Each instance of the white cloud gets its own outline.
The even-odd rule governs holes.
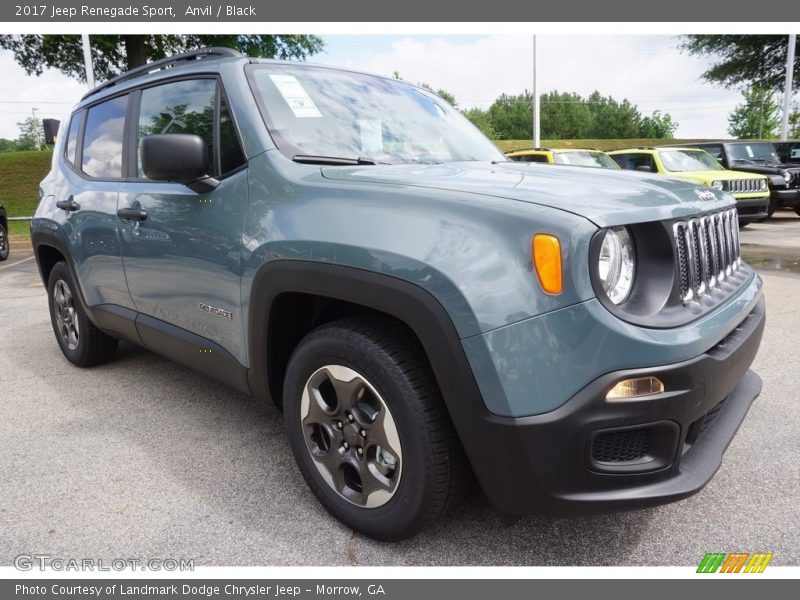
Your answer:
[[[31,109],[35,107],[39,118],[57,118],[62,120],[68,115],[71,108],[86,91],[86,86],[54,70],[47,70],[41,77],[29,76],[14,60],[13,54],[3,49],[0,53],[0,138],[16,139],[20,133],[16,124],[31,116]]]
[[[538,38],[539,88],[542,92],[552,90],[573,91],[586,95],[596,90],[619,99],[627,98],[646,114],[658,109],[670,113],[679,124],[677,135],[681,137],[727,137],[727,115],[739,101],[740,93],[709,85],[699,79],[708,62],[677,51],[678,40],[671,36],[539,36]],[[518,93],[532,87],[532,40],[530,36],[491,36],[467,43],[450,41],[445,37],[431,39],[410,37],[380,48],[373,43],[364,51],[365,59],[341,61],[340,65],[388,75],[398,70],[404,79],[431,84],[434,88],[443,88],[453,93],[461,105],[487,107],[501,93]]]

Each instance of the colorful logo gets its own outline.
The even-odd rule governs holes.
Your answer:
[[[773,553],[755,553],[739,552],[737,553],[706,553],[699,565],[696,572],[701,573],[763,573],[773,556]]]

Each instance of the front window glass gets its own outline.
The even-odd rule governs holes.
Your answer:
[[[779,162],[779,160],[773,144],[769,143],[743,143],[741,144],[731,144],[729,147],[729,155],[732,160],[738,160],[760,162],[770,161],[775,162]]]
[[[325,68],[296,65],[261,64],[251,67],[249,72],[254,93],[259,99],[265,121],[278,148],[287,157],[305,156],[367,159],[382,163],[438,163],[450,161],[469,161],[506,160],[503,154],[478,130],[457,111],[439,97],[401,81]]]
[[[617,169],[618,165],[609,157],[605,154],[600,152],[578,151],[572,151],[568,152],[558,152],[554,153],[554,160],[556,164],[588,167]]]
[[[191,134],[198,135],[205,140],[210,174],[216,175],[213,157],[213,129],[216,94],[216,81],[211,79],[199,79],[179,81],[144,89],[142,92],[137,144],[145,136],[159,134]],[[143,178],[144,174],[139,160],[138,170],[139,176]]]
[[[704,151],[696,150],[661,150],[660,157],[665,169],[672,172],[683,172],[707,170],[722,170],[720,164],[710,155]]]

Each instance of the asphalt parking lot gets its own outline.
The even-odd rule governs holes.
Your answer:
[[[294,466],[278,411],[231,391],[209,379],[132,345],[123,344],[114,363],[90,370],[75,369],[61,356],[50,325],[45,293],[30,255],[18,250],[0,268],[0,563],[9,566],[18,554],[44,553],[68,558],[191,558],[199,565],[695,565],[707,551],[773,551],[773,565],[800,565],[800,529],[796,525],[800,492],[800,412],[797,408],[797,374],[800,369],[800,217],[781,211],[768,223],[751,225],[740,233],[745,253],[761,271],[767,294],[768,318],[764,340],[754,367],[764,379],[764,389],[729,449],[720,472],[701,493],[685,501],[651,510],[578,519],[525,518],[512,527],[504,526],[476,488],[440,526],[400,545],[377,543],[353,533],[322,510]]]

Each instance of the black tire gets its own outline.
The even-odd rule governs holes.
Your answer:
[[[0,225],[0,261],[4,261],[8,259],[10,248],[10,244],[7,232],[1,223]]]
[[[767,219],[771,218],[777,209],[777,204],[776,200],[772,199],[770,199],[767,212],[768,214]]]
[[[113,357],[119,341],[99,330],[87,317],[78,296],[78,289],[65,263],[61,261],[53,266],[48,279],[48,301],[52,325],[56,339],[65,357],[73,364],[80,367],[91,367],[107,362]],[[67,334],[73,324],[78,324],[71,333],[75,333],[74,338]],[[64,300],[58,301],[57,287]]]
[[[799,216],[800,216],[800,205],[795,205],[793,208],[794,212]]]
[[[323,325],[308,334],[299,344],[291,357],[285,378],[284,393],[284,417],[290,446],[303,476],[311,489],[326,509],[346,525],[369,537],[386,541],[396,541],[410,537],[433,524],[444,515],[462,494],[467,470],[463,452],[448,415],[432,372],[417,341],[400,325],[384,319],[369,317],[354,317]],[[321,462],[312,458],[313,430],[302,418],[303,392],[313,376],[327,377],[326,366],[337,365],[358,373],[377,394],[395,426],[401,450],[399,459],[395,456],[394,490],[388,500],[381,496],[382,505],[370,507],[362,505],[371,498],[352,492],[361,484],[364,491],[374,481],[363,483],[359,474],[355,486],[348,485],[347,472],[341,477],[345,485],[341,494],[322,474]],[[359,464],[353,449],[362,451],[365,465],[368,457],[380,451],[380,460],[384,460],[383,450],[373,442],[373,432],[380,439],[390,439],[385,433],[360,430],[365,439],[356,439],[351,427],[360,428],[363,414],[348,423],[345,412],[338,413],[345,425],[341,432],[334,413],[319,412],[322,419],[331,419],[324,427],[328,441],[329,458],[344,471],[357,472],[349,464],[335,463],[343,455]],[[352,392],[351,397],[366,398],[371,392]],[[337,405],[348,405],[338,398],[347,395],[334,393]],[[347,438],[353,443],[345,450]],[[313,448],[319,453],[319,444]]]
[[[739,219],[738,225],[739,229],[742,229],[746,227],[753,222],[761,222],[761,220],[755,220],[757,221],[749,220],[743,220]]]

